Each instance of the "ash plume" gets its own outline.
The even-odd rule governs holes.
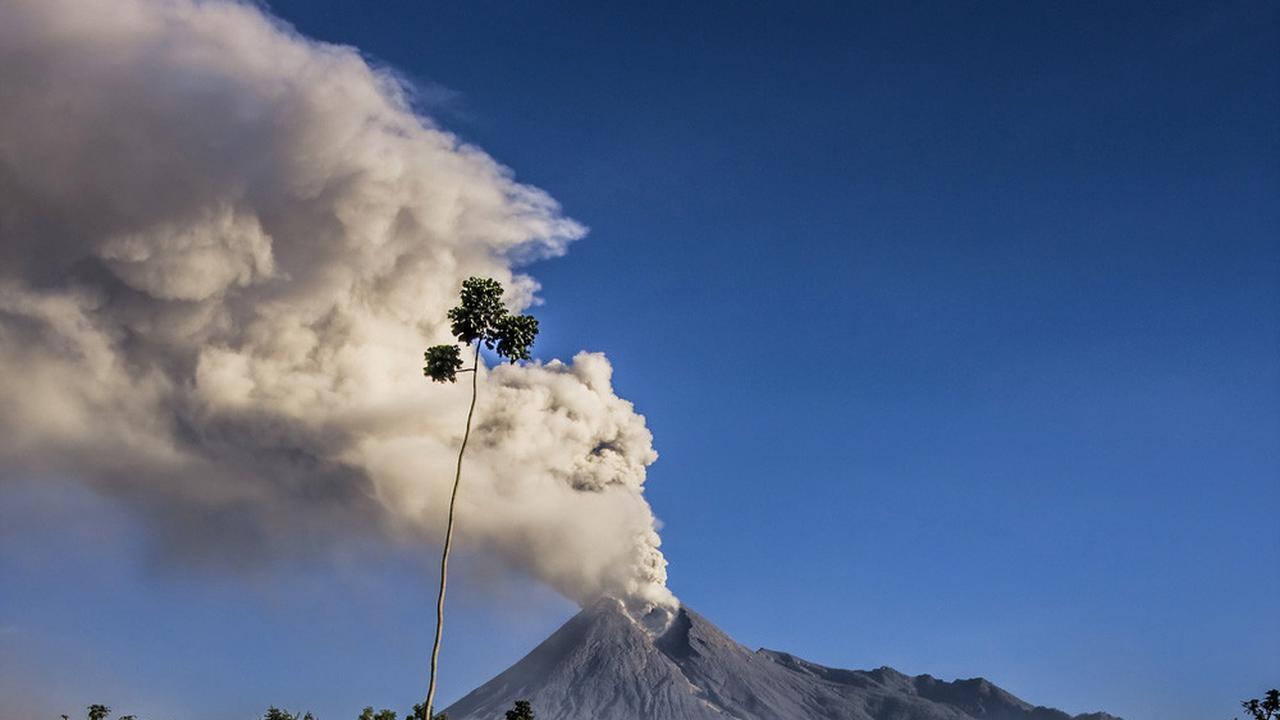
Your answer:
[[[151,521],[161,546],[184,560],[284,556],[363,534],[428,543],[439,539],[467,397],[462,387],[433,385],[421,378],[422,350],[450,338],[445,316],[465,276],[499,279],[514,312],[533,304],[537,282],[516,270],[521,262],[558,254],[584,233],[543,191],[515,182],[509,170],[412,111],[405,86],[351,48],[310,41],[250,5],[217,0],[0,0],[0,478],[70,476],[137,508]],[[612,594],[642,608],[673,608],[654,516],[643,495],[646,467],[657,459],[643,418],[611,389],[611,365],[601,354],[581,353],[571,361],[482,369],[478,423],[459,504],[459,543],[540,579],[576,601]]]

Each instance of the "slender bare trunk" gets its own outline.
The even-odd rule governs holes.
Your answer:
[[[454,483],[450,499],[445,539],[441,558],[440,581],[436,610],[437,622],[431,658],[429,687],[426,699],[426,720],[433,720],[433,704],[437,681],[438,661],[442,638],[448,562],[451,548],[455,513],[455,505],[460,483],[463,458],[468,440],[477,397],[478,363],[480,344],[477,340],[471,373],[472,377],[472,395],[464,434],[458,456]]]

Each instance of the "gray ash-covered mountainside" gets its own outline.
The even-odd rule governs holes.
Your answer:
[[[866,671],[831,669],[773,650],[750,651],[688,608],[680,610],[667,632],[655,638],[633,622],[616,600],[603,599],[578,614],[517,663],[446,709],[450,720],[495,720],[518,699],[530,699],[539,720],[912,720],[1117,720],[1104,712],[1072,717],[1061,711],[1028,704],[982,679],[943,682],[927,675],[911,677],[888,668]]]

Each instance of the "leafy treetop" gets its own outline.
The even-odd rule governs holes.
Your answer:
[[[448,311],[451,331],[459,343],[469,345],[473,343],[481,344],[512,363],[530,358],[529,350],[538,332],[538,321],[532,315],[513,315],[507,312],[502,302],[503,288],[499,282],[489,278],[470,277],[463,283],[459,305]],[[454,382],[463,365],[458,345],[436,345],[424,352],[425,361],[424,374],[435,382]]]
[[[406,714],[406,720],[426,720],[426,707],[424,703],[415,703],[411,712]],[[447,714],[442,712],[433,715],[433,720],[448,720]]]
[[[270,706],[263,716],[262,720],[315,720],[314,716],[309,711],[304,714],[292,713],[274,706]]]
[[[504,291],[500,283],[490,278],[471,277],[463,282],[459,305],[448,311],[448,317],[451,322],[451,331],[460,343],[469,344],[478,340],[487,340],[493,333],[499,320],[507,314],[501,299]]]
[[[1253,699],[1242,701],[1241,705],[1254,720],[1280,720],[1280,689],[1271,689],[1265,693],[1264,697],[1260,699]]]
[[[506,711],[505,716],[506,720],[534,720],[534,714],[530,703],[525,700],[519,700],[515,702],[513,710]]]

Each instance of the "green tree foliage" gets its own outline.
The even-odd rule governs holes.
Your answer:
[[[514,708],[505,713],[505,720],[534,720],[534,713],[529,702],[525,700],[519,700],[514,703]]]
[[[506,315],[498,320],[494,330],[494,350],[501,356],[513,363],[519,360],[530,360],[529,350],[538,332],[538,321],[530,315]]]
[[[92,704],[87,707],[87,716],[88,720],[105,720],[110,714],[110,708],[104,705],[98,704]]]
[[[314,716],[309,711],[304,714],[292,713],[274,706],[270,706],[264,714],[261,720],[315,720]]]
[[[136,716],[132,715],[123,715],[118,718],[118,720],[136,720]]]
[[[412,710],[406,716],[405,720],[426,720],[426,705],[423,703],[415,703]],[[447,720],[447,713],[439,713],[433,716],[433,720]]]
[[[437,682],[439,653],[442,639],[448,563],[452,541],[456,501],[461,478],[462,466],[476,403],[479,356],[482,345],[512,363],[530,358],[530,349],[538,332],[538,321],[530,315],[510,315],[501,300],[504,290],[498,281],[487,278],[469,277],[462,285],[459,305],[447,311],[451,331],[458,342],[473,348],[472,368],[464,369],[458,344],[432,346],[424,354],[424,375],[436,382],[454,382],[460,372],[472,372],[471,400],[457,462],[441,559],[440,582],[436,608],[437,620],[430,662],[430,676],[426,701],[420,716],[416,707],[411,720],[424,720],[432,712]]]
[[[1254,720],[1280,720],[1280,689],[1271,689],[1265,693],[1262,698],[1242,701],[1241,705]]]
[[[397,720],[397,715],[395,711],[387,709],[383,709],[376,712],[372,707],[365,707],[362,711],[357,720]]]
[[[488,342],[498,321],[507,314],[501,298],[504,291],[500,283],[490,278],[469,277],[463,284],[460,295],[460,304],[449,311],[446,315],[451,322],[451,331],[459,342],[467,344],[480,340]]]
[[[455,382],[457,373],[462,369],[463,362],[457,345],[441,345],[429,348],[424,355],[426,363],[424,370],[425,375],[439,382]]]
[[[492,279],[472,277],[463,282],[459,305],[448,311],[451,331],[459,343],[470,346],[474,345],[476,350],[482,345],[510,362],[530,359],[529,351],[538,333],[538,321],[532,315],[512,315],[507,312],[502,302],[504,291],[500,283]],[[463,363],[458,344],[431,346],[424,354],[424,375],[438,382],[455,382],[458,373],[469,371],[462,369]]]

